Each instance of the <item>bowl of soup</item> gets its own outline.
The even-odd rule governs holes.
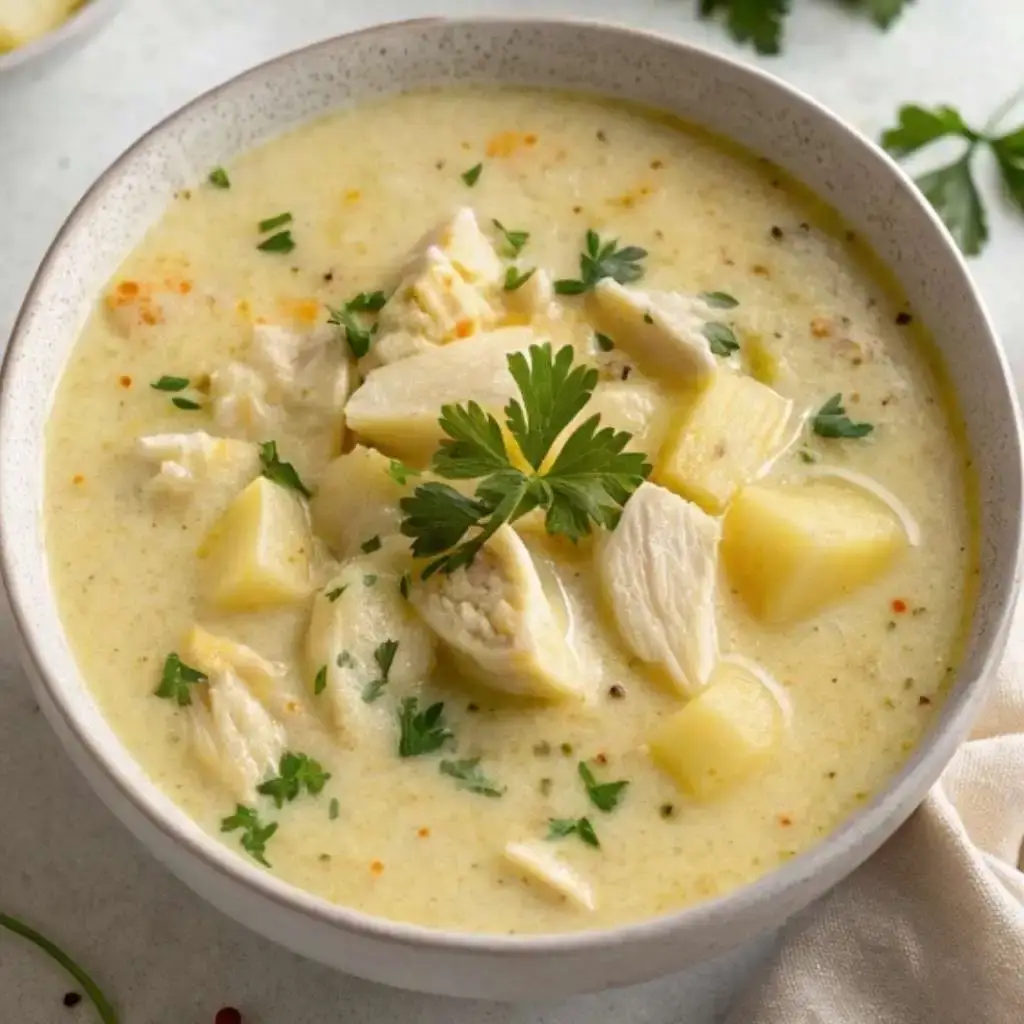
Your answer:
[[[764,74],[679,42],[595,23],[467,19],[403,23],[328,41],[271,62],[203,96],[150,132],[105,173],[64,226],[31,288],[4,364],[0,433],[2,562],[39,703],[94,789],[161,861],[219,909],[298,952],[370,979],[431,992],[515,1000],[585,992],[681,970],[779,924],[859,865],[912,813],[966,732],[1002,648],[1019,570],[1021,483],[1018,414],[1004,359],[960,256],[912,185],[883,154],[812,101]]]

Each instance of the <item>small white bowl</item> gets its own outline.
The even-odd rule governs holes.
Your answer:
[[[125,0],[87,0],[64,22],[54,30],[24,45],[0,55],[0,84],[5,84],[14,79],[16,74],[32,71],[41,71],[54,65],[84,44],[106,24],[123,4]]]
[[[268,937],[314,959],[376,981],[435,993],[504,999],[549,998],[642,981],[711,958],[780,923],[823,893],[870,855],[916,808],[965,735],[1002,652],[1020,575],[1022,511],[1021,434],[1016,400],[1002,352],[962,260],[936,217],[906,176],[878,149],[814,101],[758,70],[670,39],[606,25],[536,20],[409,21],[334,39],[272,61],[203,96],[152,130],[106,172],[73,212],[42,264],[19,317],[0,378],[0,558],[38,700],[72,757],[105,802],[165,864],[211,903]],[[63,631],[49,578],[42,523],[44,430],[56,384],[80,330],[105,282],[179,189],[257,143],[334,108],[396,91],[453,83],[534,85],[602,93],[667,111],[721,134],[780,165],[833,205],[896,273],[916,314],[931,329],[961,404],[978,480],[982,534],[978,604],[958,679],[929,734],[883,791],[817,846],[753,884],[697,906],[622,927],[545,936],[467,935],[391,922],[326,902],[275,878],[209,836],[152,783],[103,718],[79,671]]]

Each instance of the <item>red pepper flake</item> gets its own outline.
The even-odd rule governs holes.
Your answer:
[[[127,375],[123,375],[119,377],[119,382],[122,387],[126,389],[132,387],[132,378]]]
[[[608,763],[608,759],[605,753],[599,752],[596,756],[594,760],[599,764],[604,765]]]
[[[787,815],[778,815],[778,821],[780,826],[787,827],[791,826],[793,822],[791,818]]]
[[[84,483],[85,479],[84,475],[80,474],[75,474],[72,478],[72,483],[76,485],[80,485]]]
[[[379,860],[373,860],[370,865],[370,870],[373,875],[378,876],[384,872],[384,864]]]
[[[908,607],[906,602],[903,600],[898,598],[891,601],[891,607],[893,612],[899,614],[905,613]]]
[[[430,836],[430,829],[427,827],[422,827],[418,829],[417,834],[420,838],[426,838]]]
[[[243,1019],[240,1011],[233,1007],[224,1007],[217,1011],[214,1020],[214,1024],[242,1024]]]

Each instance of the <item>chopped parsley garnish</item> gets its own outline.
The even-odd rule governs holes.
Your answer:
[[[645,311],[643,317],[643,321],[647,324],[654,325],[654,320],[653,316],[649,311]]]
[[[480,757],[460,760],[443,760],[440,764],[440,772],[457,780],[458,788],[489,797],[496,798],[501,797],[506,791],[508,787],[499,787],[484,775],[479,768]]]
[[[286,254],[290,252],[296,247],[290,231],[285,231],[274,235],[266,239],[256,247],[261,251]]]
[[[817,457],[810,451],[806,449],[802,449],[797,453],[802,462],[809,464],[817,462]]]
[[[346,650],[342,650],[336,658],[336,665],[341,668],[355,666],[355,661],[351,654]]]
[[[176,396],[171,399],[172,404],[181,410],[190,411],[200,410],[202,408],[201,404],[191,399],[180,396]]]
[[[593,805],[603,812],[609,812],[615,809],[629,784],[627,780],[603,783],[598,782],[587,764],[581,761],[578,765],[578,773],[583,782],[590,800]]]
[[[167,392],[179,392],[184,390],[189,387],[191,382],[189,378],[166,375],[164,375],[151,383],[150,387],[156,390]]]
[[[408,599],[409,597],[412,580],[411,574],[407,571],[402,574],[399,585],[400,593],[403,598]]]
[[[102,991],[89,975],[57,945],[21,920],[0,912],[0,926],[34,944],[71,975],[93,1003],[101,1024],[118,1024],[118,1015]]]
[[[595,340],[600,350],[606,352],[611,351],[615,348],[615,344],[613,340],[605,334],[596,331],[595,336]]]
[[[283,807],[284,803],[292,801],[297,798],[304,787],[310,795],[318,795],[331,777],[331,772],[324,772],[319,762],[303,753],[285,752],[279,760],[279,776],[266,780],[257,787],[257,792],[272,798],[277,808]]]
[[[402,701],[399,713],[400,736],[398,750],[399,756],[404,758],[423,755],[439,750],[453,735],[446,726],[443,718],[444,704],[440,702],[431,705],[423,711],[419,711],[417,697],[407,697]]]
[[[530,237],[529,233],[525,231],[511,230],[507,229],[499,220],[493,219],[491,223],[502,233],[507,253],[512,258],[516,258],[521,252],[526,245]]]
[[[192,701],[190,685],[208,682],[208,677],[200,671],[185,664],[176,652],[171,652],[165,659],[160,683],[154,692],[156,696],[174,701],[181,707],[189,706]]]
[[[326,598],[333,603],[342,595],[347,588],[347,584],[335,588],[325,593]]]
[[[516,291],[532,278],[536,271],[535,267],[521,273],[515,266],[509,266],[506,270],[504,281],[504,291]]]
[[[400,643],[394,640],[386,640],[375,649],[374,658],[379,670],[380,675],[365,686],[362,692],[362,700],[367,703],[372,703],[380,697],[388,683],[390,671]]]
[[[327,682],[327,667],[325,663],[317,672],[314,678],[313,691],[315,696],[319,696],[326,688]]]
[[[228,189],[232,186],[229,177],[226,171],[223,167],[217,167],[210,172],[208,176],[209,183],[215,187],[221,189]]]
[[[265,857],[266,843],[277,831],[279,823],[273,822],[266,825],[261,824],[257,810],[238,803],[234,814],[221,820],[221,832],[226,833],[241,829],[243,834],[240,841],[242,848],[261,864],[267,867],[271,866]]]
[[[814,417],[812,423],[814,432],[822,437],[834,439],[850,439],[863,438],[875,429],[871,423],[851,421],[845,414],[846,411],[842,403],[842,394],[834,395],[825,403]]]
[[[375,535],[360,545],[361,550],[365,553],[372,553],[379,550],[382,546],[382,542],[379,535]]]
[[[716,322],[705,323],[703,333],[709,343],[712,353],[718,356],[726,357],[741,348],[732,329],[724,324]]]
[[[262,475],[281,486],[295,490],[307,498],[312,497],[312,492],[305,486],[294,467],[291,463],[281,461],[278,456],[276,442],[269,441],[259,444],[259,454],[262,467]]]
[[[364,574],[363,579],[363,585],[366,587],[372,587],[378,582],[378,576],[375,574]]]
[[[258,230],[262,233],[268,232],[291,222],[293,218],[291,212],[285,212],[273,217],[260,221],[258,225]]]
[[[645,271],[640,262],[649,255],[645,249],[635,246],[629,246],[619,249],[617,239],[603,241],[596,231],[589,229],[586,234],[585,249],[580,258],[580,279],[562,279],[554,281],[554,289],[557,294],[576,295],[592,290],[598,281],[609,277],[621,284],[628,284],[640,279]]]
[[[337,797],[330,799],[328,815],[330,820],[335,820],[339,817],[340,811],[340,803]]]
[[[469,187],[473,187],[479,179],[483,169],[483,163],[478,164],[464,172],[460,175],[464,183]]]
[[[597,414],[574,429],[545,473],[539,470],[555,442],[588,402],[598,381],[597,368],[573,364],[574,350],[567,345],[554,356],[548,344],[508,355],[509,370],[519,389],[521,400],[511,400],[505,410],[506,426],[532,470],[525,472],[513,466],[499,422],[476,403],[443,406],[440,424],[446,435],[432,461],[435,474],[451,480],[482,478],[471,498],[445,483],[431,482],[418,486],[413,495],[401,500],[403,534],[412,538],[415,557],[438,556],[423,569],[423,579],[440,570],[450,572],[471,563],[485,542],[502,524],[513,521],[535,508],[545,508],[547,532],[566,536],[575,541],[591,533],[593,525],[614,528],[625,502],[651,471],[642,453],[623,452],[632,435],[600,426]]]
[[[400,485],[405,485],[410,477],[417,477],[422,475],[420,471],[411,468],[400,461],[395,459],[391,459],[387,471],[393,480]]]
[[[727,293],[719,291],[709,291],[700,293],[698,297],[704,301],[709,306],[713,308],[724,309],[732,309],[739,305],[738,300],[731,295]]]
[[[549,831],[546,839],[551,840],[577,835],[586,844],[596,848],[600,848],[600,843],[592,825],[588,818],[583,817],[576,819],[549,819]]]
[[[329,315],[327,322],[342,327],[348,344],[355,358],[361,358],[368,353],[373,337],[377,330],[376,323],[368,327],[354,314],[361,313],[378,313],[388,301],[382,290],[374,292],[361,292],[340,307],[327,306]]]

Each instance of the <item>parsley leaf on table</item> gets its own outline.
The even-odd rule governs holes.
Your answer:
[[[259,455],[262,467],[262,475],[280,486],[295,490],[307,498],[312,497],[312,492],[308,489],[291,463],[281,461],[278,456],[276,442],[270,441],[259,444]]]
[[[1024,127],[1001,137],[989,140],[994,154],[1008,195],[1021,211],[1024,211]]]
[[[319,762],[303,753],[285,752],[279,761],[279,775],[263,782],[257,788],[257,792],[272,798],[278,808],[295,799],[304,787],[310,795],[318,795],[331,777],[331,772],[324,772]]]
[[[418,697],[407,697],[402,701],[399,713],[400,736],[399,745],[399,756],[405,758],[434,752],[441,748],[453,735],[446,725],[443,718],[444,704],[440,702],[431,705],[421,712],[419,708]]]
[[[238,803],[234,814],[221,820],[221,832],[226,833],[242,829],[241,845],[253,858],[266,867],[271,867],[265,856],[266,843],[277,831],[279,823],[273,822],[266,825],[261,824],[257,810]]]
[[[790,0],[700,0],[699,13],[702,18],[710,17],[719,11],[724,13],[728,30],[734,40],[741,43],[751,42],[759,54],[774,55],[780,53],[783,22],[790,10]]]
[[[440,772],[457,780],[460,788],[485,796],[495,798],[501,797],[506,791],[506,787],[499,787],[479,769],[480,757],[470,759],[458,760],[443,760],[440,764]]]
[[[563,534],[575,541],[591,532],[592,524],[613,528],[624,503],[651,471],[643,454],[624,451],[632,435],[609,428],[599,429],[599,416],[593,416],[575,429],[545,472],[540,471],[555,442],[587,404],[598,381],[597,369],[583,365],[573,366],[573,349],[566,345],[554,357],[548,344],[508,355],[509,370],[518,387],[521,401],[512,399],[505,408],[505,426],[532,472],[518,469],[510,456],[499,421],[476,403],[443,406],[439,422],[446,435],[433,459],[433,472],[449,480],[482,478],[471,498],[442,482],[427,482],[401,501],[403,535],[412,537],[414,556],[439,556],[422,570],[423,579],[440,570],[450,573],[470,563],[493,532],[537,507],[545,509],[548,532]]]
[[[190,684],[208,682],[208,676],[184,663],[176,652],[172,652],[167,657],[164,664],[160,683],[154,692],[156,696],[175,701],[179,706],[184,707],[191,705],[192,700]]]

